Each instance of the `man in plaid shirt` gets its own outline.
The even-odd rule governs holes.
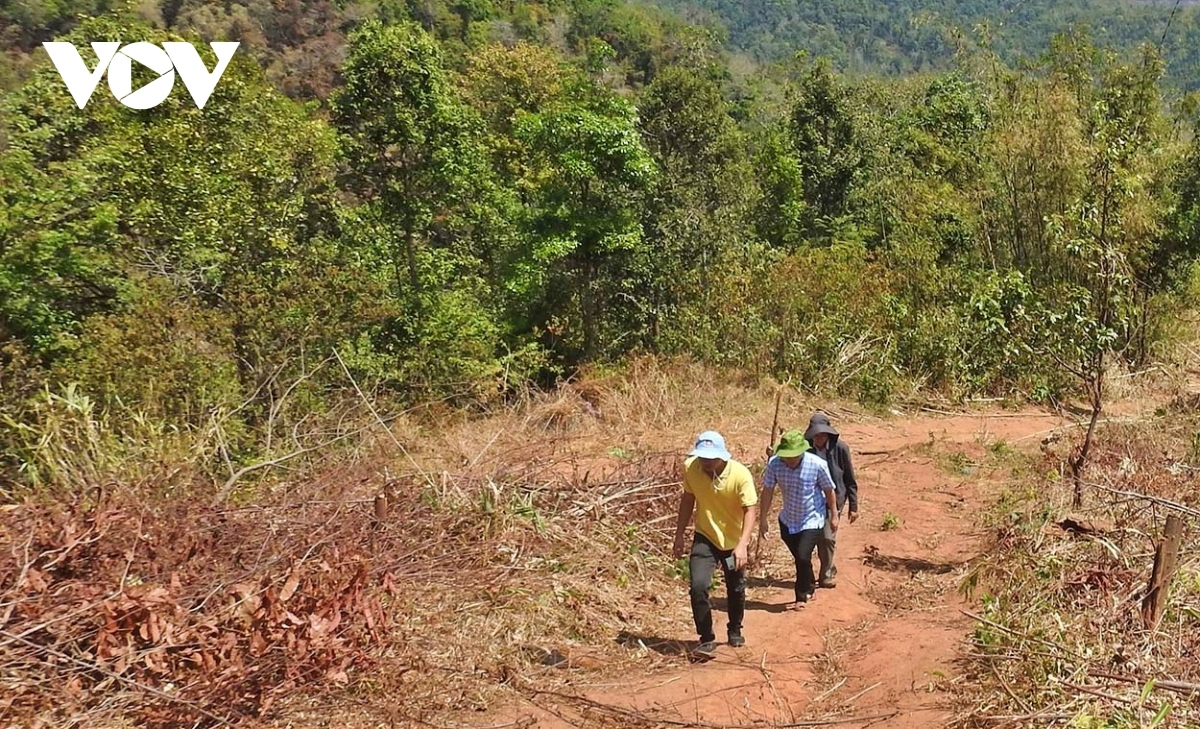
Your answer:
[[[811,599],[815,590],[815,578],[812,563],[812,555],[820,540],[827,521],[832,532],[836,533],[838,522],[835,487],[826,461],[810,449],[800,430],[792,430],[783,435],[773,457],[769,459],[763,478],[763,496],[759,516],[759,538],[764,539],[768,532],[768,517],[775,487],[779,486],[783,495],[783,503],[779,516],[780,533],[796,564],[795,603],[788,609],[798,609]]]

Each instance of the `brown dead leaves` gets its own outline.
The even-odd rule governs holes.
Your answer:
[[[367,529],[366,515],[340,504],[310,508],[282,529],[267,510],[210,511],[198,501],[152,504],[132,497],[102,507],[27,503],[0,513],[0,684],[0,715],[23,726],[85,724],[116,715],[149,727],[222,725],[261,714],[283,693],[305,684],[348,683],[354,671],[371,666],[370,649],[386,635],[391,619],[384,605],[397,586],[391,574],[373,574],[368,557],[358,550]]]

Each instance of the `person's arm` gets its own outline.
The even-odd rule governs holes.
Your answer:
[[[824,493],[827,507],[827,517],[831,532],[837,533],[838,528],[838,515],[836,491],[836,487],[831,477],[828,467],[824,461],[820,461],[817,478],[818,484]]]
[[[693,494],[685,491],[681,495],[680,503],[677,518],[676,532],[673,547],[673,558],[678,559],[683,556],[685,531],[691,520],[695,505],[695,498]]]
[[[740,467],[739,472],[740,483],[738,489],[743,511],[740,537],[733,551],[737,567],[740,570],[750,565],[749,549],[754,533],[759,511],[759,498],[752,475],[746,467]]]
[[[737,568],[741,569],[749,564],[749,545],[754,533],[754,529],[759,509],[757,503],[743,507],[743,529],[738,544],[735,548],[734,552]]]
[[[850,522],[853,523],[858,517],[858,486],[852,462],[850,447],[839,440],[839,448],[842,452],[843,458],[842,468],[843,472],[843,482],[846,488]]]
[[[764,488],[762,499],[758,513],[759,538],[765,538],[769,532],[769,528],[768,524],[772,501],[775,489],[773,488]]]
[[[759,535],[760,539],[765,538],[769,532],[768,523],[776,483],[775,472],[772,467],[772,461],[769,459],[763,475],[763,490],[760,507],[758,513]]]

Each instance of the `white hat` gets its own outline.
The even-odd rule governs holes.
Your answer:
[[[730,453],[726,448],[725,441],[722,435],[716,431],[705,431],[698,436],[695,446],[688,455],[708,459],[718,459],[727,461],[733,459]]]

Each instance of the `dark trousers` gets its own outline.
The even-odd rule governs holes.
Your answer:
[[[804,601],[815,591],[815,582],[812,561],[812,553],[821,541],[822,529],[806,529],[794,533],[789,531],[787,525],[779,521],[780,533],[785,544],[795,560],[796,568],[795,598],[797,602]]]
[[[837,572],[834,560],[836,549],[836,541],[837,533],[831,530],[829,522],[827,521],[817,546],[817,550],[820,567],[819,578],[822,582],[833,579]],[[839,520],[841,512],[839,509]]]
[[[714,641],[715,637],[709,592],[712,585],[712,577],[717,566],[721,565],[728,593],[728,633],[740,634],[742,627],[745,609],[746,579],[744,569],[730,571],[725,563],[726,558],[732,555],[733,551],[719,550],[704,536],[696,533],[689,559],[691,581],[690,592],[692,611],[697,633],[701,642]]]

